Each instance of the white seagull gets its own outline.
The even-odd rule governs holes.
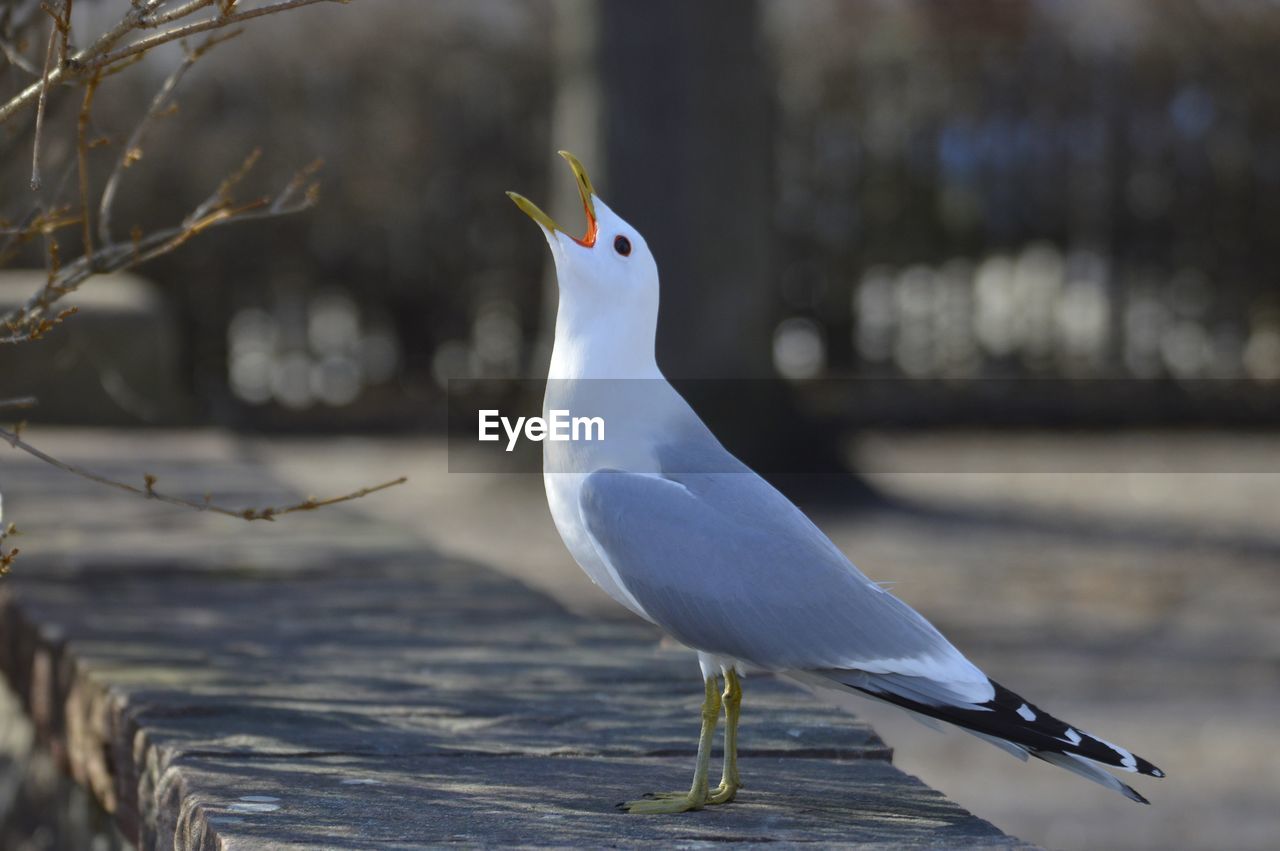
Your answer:
[[[739,672],[762,669],[820,689],[858,693],[896,705],[915,715],[956,725],[1024,759],[1030,754],[1147,804],[1141,795],[1100,766],[1163,778],[1152,763],[1056,718],[988,678],[922,616],[864,575],[796,506],[727,451],[661,373],[654,358],[660,284],[656,262],[642,237],[598,198],[581,163],[562,150],[575,176],[588,222],[584,237],[574,239],[533,203],[513,192],[509,197],[540,226],[551,248],[559,285],[559,302],[544,412],[588,408],[605,413],[608,441],[544,441],[544,479],[551,515],[569,551],[589,577],[619,603],[697,652],[705,690],[695,775],[689,791],[650,795],[622,806],[634,813],[675,813],[733,801],[740,786],[735,738],[742,697]],[[722,706],[726,721],[723,773],[718,787],[708,787],[712,743]]]

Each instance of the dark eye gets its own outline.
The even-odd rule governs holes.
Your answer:
[[[614,247],[616,252],[620,255],[625,257],[630,255],[632,248],[630,241],[624,236],[618,235],[614,241]]]

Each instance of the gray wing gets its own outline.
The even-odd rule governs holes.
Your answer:
[[[844,695],[851,688],[923,716],[953,723],[1019,757],[1036,756],[1145,803],[1143,796],[1098,766],[1111,766],[1162,778],[1161,770],[1124,749],[1068,725],[988,679],[917,613],[863,576],[793,504],[707,437],[660,448],[664,474],[629,473],[603,468],[586,477],[578,505],[589,536],[620,582],[652,619],[690,647],[780,671],[800,683]],[[689,454],[682,463],[672,464],[671,449]],[[674,471],[685,467],[702,471],[686,475]]]
[[[921,688],[923,698],[976,701],[990,697],[989,680],[918,613],[861,574],[804,514],[774,488],[742,465],[737,471],[658,475],[600,469],[587,476],[580,497],[581,517],[599,552],[648,615],[677,639],[693,648],[742,660],[772,670],[854,670],[901,681],[896,690]]]

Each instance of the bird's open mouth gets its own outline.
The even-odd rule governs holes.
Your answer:
[[[595,244],[598,229],[593,197],[594,191],[589,178],[583,166],[571,153],[562,150],[558,153],[567,161],[574,174],[586,217],[586,231],[583,237],[579,238],[572,237],[547,214],[536,205],[520,194],[508,191],[508,195],[518,207],[540,225],[552,232],[558,231],[564,233],[580,245],[590,248]]]

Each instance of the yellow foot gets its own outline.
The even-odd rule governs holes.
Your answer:
[[[705,794],[698,796],[691,791],[666,793],[651,793],[641,799],[624,803],[619,806],[627,812],[635,814],[673,814],[701,809],[707,801]]]
[[[706,803],[708,805],[726,804],[731,802],[735,799],[737,791],[741,788],[741,783],[727,783],[723,781],[720,785],[714,789],[710,790]]]

